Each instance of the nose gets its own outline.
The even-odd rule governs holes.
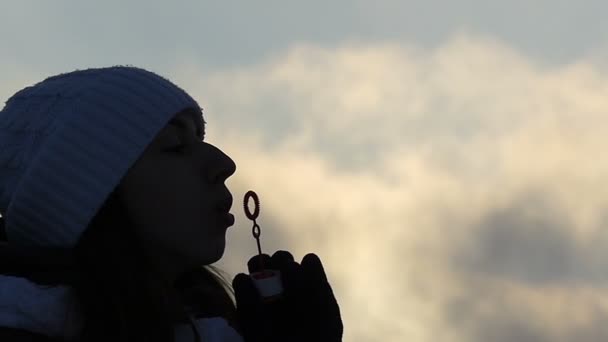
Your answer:
[[[208,145],[211,147],[214,157],[207,170],[208,181],[213,184],[220,184],[224,182],[231,176],[235,173],[236,169],[236,165],[234,161],[227,155],[223,151],[212,145]]]

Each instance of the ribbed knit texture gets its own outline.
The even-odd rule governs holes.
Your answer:
[[[56,247],[69,248],[73,247],[107,197],[156,135],[176,113],[190,107],[200,113],[199,105],[184,91],[169,81],[151,72],[139,68],[118,66],[107,68],[80,70],[51,77],[33,86],[21,90],[8,100],[0,115],[0,212],[4,215],[9,243],[24,246]]]

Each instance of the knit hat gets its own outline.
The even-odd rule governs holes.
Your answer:
[[[105,200],[119,183],[128,170],[158,133],[176,113],[189,108],[202,116],[199,105],[187,93],[169,81],[154,73],[136,67],[115,67],[80,70],[51,77],[33,86],[24,88],[9,99],[0,113],[0,213],[4,216],[6,235],[10,244],[25,247],[72,248]]]

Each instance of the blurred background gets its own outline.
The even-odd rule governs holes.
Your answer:
[[[250,224],[241,211],[245,191],[253,188],[261,197],[262,246],[267,253],[286,248],[299,259],[313,251],[322,258],[339,301],[345,325],[345,341],[521,341],[599,341],[608,339],[608,159],[604,156],[608,145],[608,2],[600,1],[535,0],[377,1],[338,0],[332,1],[57,1],[0,0],[0,97],[3,102],[18,90],[54,74],[91,67],[133,64],[163,75],[189,92],[203,106],[209,140],[237,162],[237,173],[227,182],[235,198],[236,224],[229,231],[225,257],[217,264],[232,275],[246,270],[246,261],[257,252]]]

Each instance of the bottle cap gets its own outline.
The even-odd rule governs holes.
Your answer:
[[[283,289],[280,275],[280,271],[276,270],[267,270],[269,269],[259,272],[255,272],[249,275],[254,282],[254,284],[262,297],[272,297],[280,295],[283,291]]]

